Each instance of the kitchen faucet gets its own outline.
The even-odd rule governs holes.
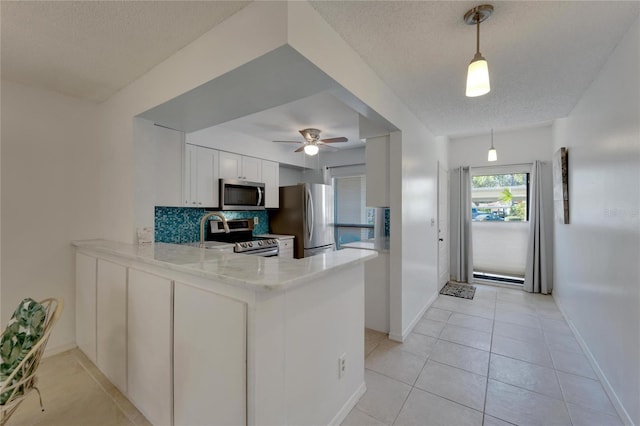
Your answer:
[[[227,220],[221,213],[215,212],[210,212],[206,214],[201,218],[200,225],[200,247],[204,249],[205,243],[204,245],[205,237],[205,225],[210,217],[214,216],[219,217],[222,222],[226,234],[230,232],[228,225]]]

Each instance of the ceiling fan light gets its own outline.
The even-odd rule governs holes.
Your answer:
[[[475,97],[483,95],[490,91],[490,84],[488,66],[486,59],[484,58],[478,53],[470,64],[468,68],[466,90],[466,97]]]
[[[308,144],[304,146],[304,150],[305,154],[310,155],[308,156],[313,156],[317,154],[319,150],[318,146],[313,144]]]

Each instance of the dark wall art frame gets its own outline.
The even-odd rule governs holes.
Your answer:
[[[554,205],[554,216],[557,223],[564,224],[569,224],[569,211],[568,160],[568,152],[566,147],[562,147],[553,155],[553,183]]]

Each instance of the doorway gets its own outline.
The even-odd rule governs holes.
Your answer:
[[[529,229],[528,216],[530,167],[517,165],[472,169],[471,210],[473,249],[473,273],[474,281],[514,285],[522,285],[524,277]]]
[[[449,234],[449,197],[448,193],[449,183],[449,173],[439,161],[438,164],[438,293],[449,280],[450,276],[449,253],[449,244],[448,240]]]

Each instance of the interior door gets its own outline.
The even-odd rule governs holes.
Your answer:
[[[438,161],[438,252],[438,286],[439,290],[448,282],[450,275],[449,252],[449,202],[448,191],[449,183],[448,170],[444,168],[442,164]]]

